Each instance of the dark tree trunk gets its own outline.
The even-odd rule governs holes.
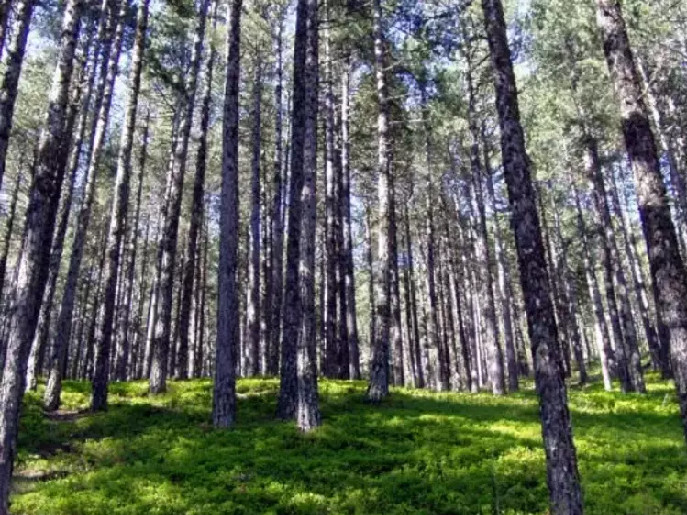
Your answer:
[[[200,260],[200,253],[198,249],[198,235],[201,230],[204,216],[205,184],[207,153],[207,136],[210,120],[210,111],[212,100],[212,86],[214,66],[217,51],[212,36],[209,40],[209,50],[205,64],[205,76],[204,80],[199,125],[199,136],[195,159],[195,168],[192,203],[188,234],[188,247],[186,251],[187,258],[183,268],[183,287],[179,326],[179,356],[178,363],[180,379],[186,379],[189,375],[189,348],[191,307],[195,284],[194,280],[196,265]],[[212,21],[214,30],[217,5],[215,1],[212,10]]]
[[[160,277],[158,313],[152,345],[152,357],[150,375],[150,392],[154,394],[165,392],[168,373],[167,366],[170,348],[174,296],[174,272],[176,260],[180,214],[189,138],[192,125],[198,77],[202,58],[206,21],[210,0],[203,0],[197,16],[190,67],[185,83],[181,108],[179,129],[172,143],[172,154],[167,174],[168,186],[168,194],[165,199],[163,226],[159,249],[159,259]]]
[[[297,360],[297,385],[298,391],[295,417],[298,428],[306,433],[321,424],[321,417],[319,409],[317,385],[316,306],[315,277],[316,255],[316,190],[317,144],[318,80],[318,0],[307,0],[305,33],[306,41],[304,75],[306,85],[305,96],[305,112],[303,158],[303,167],[304,183],[302,191],[302,203],[303,211],[300,258],[300,282],[302,310],[302,332],[298,341]]]
[[[379,402],[389,395],[389,355],[391,318],[390,297],[391,258],[390,251],[390,224],[392,203],[389,126],[389,104],[386,71],[384,21],[382,13],[381,0],[373,0],[374,59],[377,96],[379,106],[377,126],[378,146],[377,188],[378,198],[378,250],[373,270],[374,290],[374,304],[375,332],[371,348],[370,379],[367,396],[370,401]]]
[[[604,385],[605,391],[613,391],[612,379],[615,369],[615,358],[611,344],[610,334],[607,325],[599,287],[592,259],[592,254],[589,246],[586,227],[584,221],[578,192],[575,192],[577,215],[577,228],[582,242],[584,267],[597,328],[601,338],[599,353],[601,357]]]
[[[30,24],[36,0],[17,0],[12,7],[14,12],[14,19],[13,36],[6,49],[6,58],[2,61],[6,64],[2,81],[0,85],[0,186],[1,188],[5,170],[7,155],[19,82],[28,36]],[[9,7],[3,2],[4,6]]]
[[[231,0],[229,7],[226,42],[227,48],[226,77],[224,103],[222,171],[222,200],[220,210],[220,237],[219,248],[217,312],[217,330],[213,403],[213,422],[216,427],[228,427],[234,424],[236,416],[235,368],[239,336],[240,315],[239,310],[239,294],[237,284],[238,252],[239,236],[238,232],[239,210],[238,181],[238,135],[240,56],[240,21],[242,0]]]
[[[247,302],[247,369],[245,375],[249,377],[258,375],[260,371],[260,301],[261,279],[260,269],[261,237],[260,209],[261,203],[261,115],[262,83],[261,56],[256,57],[253,83],[251,151],[251,208],[249,224],[248,294]]]
[[[638,72],[628,38],[620,3],[615,0],[597,0],[597,18],[602,34],[605,54],[619,100],[626,146],[635,176],[640,217],[647,245],[653,285],[657,292],[657,308],[670,331],[670,343],[671,363],[680,403],[683,426],[687,440],[687,273],[679,251],[677,235],[670,214],[670,209],[665,186],[662,179],[656,144],[649,120],[648,109],[643,99]]]
[[[281,353],[281,368],[280,389],[277,413],[283,419],[293,418],[296,414],[299,396],[297,364],[303,331],[303,302],[300,278],[302,220],[304,215],[304,210],[302,194],[305,181],[305,161],[306,127],[308,115],[309,97],[306,93],[307,81],[308,29],[310,14],[309,0],[299,0],[297,5],[294,50],[293,94],[291,148],[291,161],[289,185],[289,203],[286,242],[286,264],[284,290],[284,305]]]
[[[49,96],[49,103],[44,127],[41,131],[38,146],[38,160],[29,194],[24,244],[18,265],[4,367],[0,389],[0,515],[9,515],[9,490],[16,450],[21,400],[24,391],[28,356],[36,327],[42,295],[48,277],[50,253],[64,170],[61,166],[63,159],[60,152],[65,136],[65,128],[75,49],[79,33],[82,4],[81,0],[69,0],[64,7],[58,59]],[[0,161],[5,162],[2,154]]]
[[[353,251],[350,190],[351,186],[350,155],[350,132],[349,128],[350,112],[350,80],[351,66],[349,58],[344,65],[341,93],[342,100],[341,109],[341,148],[342,188],[340,194],[340,201],[342,206],[343,244],[342,252],[343,270],[345,277],[346,316],[349,358],[349,378],[359,380],[361,376],[360,367],[360,356],[356,304],[355,272],[353,258]]]
[[[97,115],[94,122],[91,138],[92,142],[86,175],[84,197],[78,214],[67,276],[64,286],[52,348],[53,356],[58,356],[65,352],[71,337],[74,305],[91,215],[95,195],[96,177],[105,143],[105,139],[121,50],[124,27],[126,2],[122,2],[119,12],[116,16],[116,29],[106,32],[106,48],[101,65],[101,78],[97,88],[96,98],[94,103]],[[53,360],[51,366],[44,396],[44,407],[48,410],[55,410],[59,408],[62,385],[62,379],[57,362]],[[109,6],[114,13],[117,3]],[[113,36],[113,42],[108,43]]]
[[[535,381],[539,398],[540,413],[547,463],[550,510],[552,514],[583,514],[581,488],[567,399],[566,388],[559,365],[559,341],[553,306],[548,293],[548,275],[535,198],[525,146],[524,134],[520,123],[516,84],[507,37],[502,2],[498,0],[483,0],[482,4],[493,69],[497,108],[501,131],[501,142],[505,176],[512,212],[512,224],[515,234],[515,239],[535,369]]]
[[[94,355],[92,409],[96,411],[105,409],[107,405],[107,394],[110,350],[112,338],[115,305],[122,241],[124,237],[124,229],[128,207],[131,158],[138,108],[141,78],[147,33],[149,10],[149,0],[142,0],[139,4],[137,16],[137,26],[128,79],[128,95],[125,114],[125,122],[121,134],[115,181],[114,197],[105,247],[103,302],[99,309],[99,318],[94,336]]]
[[[277,80],[275,88],[275,103],[276,107],[275,122],[275,143],[272,186],[273,190],[271,229],[272,242],[270,267],[272,275],[272,298],[270,302],[271,312],[267,314],[272,317],[271,326],[271,335],[268,369],[270,375],[277,375],[279,371],[279,357],[282,320],[282,305],[284,289],[283,280],[283,251],[284,239],[283,206],[284,188],[282,177],[285,171],[283,145],[283,116],[284,112],[283,99],[283,46],[284,12],[282,12],[278,21],[278,31],[276,37],[276,49],[277,59],[276,68]]]

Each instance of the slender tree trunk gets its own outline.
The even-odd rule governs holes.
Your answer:
[[[421,81],[420,86],[422,98],[422,116],[425,135],[424,141],[425,147],[427,187],[426,198],[426,235],[427,245],[426,256],[427,292],[429,305],[428,322],[427,330],[430,349],[437,351],[438,365],[437,376],[431,379],[438,391],[447,391],[449,387],[449,373],[446,358],[443,353],[441,342],[438,334],[439,328],[438,318],[439,310],[436,289],[435,245],[436,241],[434,214],[435,190],[434,186],[430,134],[431,134],[428,113],[426,84]]]
[[[585,167],[592,186],[592,195],[596,218],[597,232],[601,246],[607,307],[614,337],[617,370],[623,392],[631,392],[635,390],[630,377],[626,355],[626,344],[621,325],[617,304],[614,277],[614,269],[612,249],[612,241],[614,235],[607,203],[604,182],[598,154],[597,142],[589,136],[586,141]]]
[[[207,152],[207,134],[209,129],[213,74],[216,57],[216,48],[212,37],[209,41],[209,50],[205,64],[205,78],[203,88],[201,109],[200,113],[198,146],[196,151],[194,183],[191,213],[188,235],[187,259],[184,264],[183,272],[184,276],[183,283],[182,302],[180,316],[179,379],[186,379],[189,375],[188,351],[189,347],[191,303],[194,292],[194,279],[196,264],[200,259],[200,254],[198,250],[198,234],[202,227],[204,211],[205,183]],[[212,21],[214,30],[217,5],[215,1],[212,8]]]
[[[308,31],[311,15],[310,0],[299,0],[297,5],[296,20],[296,36],[294,45],[293,100],[292,116],[291,157],[288,218],[286,242],[286,260],[283,325],[281,352],[281,377],[277,416],[286,419],[293,418],[296,414],[299,401],[299,384],[298,375],[303,336],[304,300],[302,296],[300,275],[302,227],[302,219],[311,213],[304,213],[303,196],[305,185],[305,154],[307,124],[310,98],[306,93],[308,74],[308,59],[312,59],[308,45]],[[315,342],[315,334],[311,343]]]
[[[680,404],[684,432],[687,440],[687,273],[679,251],[677,234],[670,215],[670,209],[665,186],[662,179],[656,144],[649,120],[648,110],[642,95],[639,76],[628,38],[620,3],[609,0],[597,0],[597,18],[604,42],[604,51],[619,100],[626,146],[635,176],[640,217],[648,249],[649,261],[653,283],[658,293],[658,308],[670,331],[671,362]]]
[[[69,0],[64,7],[58,59],[50,90],[48,110],[38,144],[38,161],[29,195],[24,245],[18,266],[4,368],[0,390],[0,515],[9,515],[9,489],[16,449],[21,400],[24,390],[28,356],[36,327],[42,294],[48,277],[50,251],[63,177],[62,158],[60,154],[62,142],[66,136],[64,132],[75,51],[79,33],[82,4],[80,0]],[[0,161],[5,162],[2,154]]]
[[[138,172],[136,195],[136,206],[133,218],[133,225],[130,236],[129,261],[126,280],[126,295],[122,312],[122,323],[121,338],[118,342],[116,358],[115,376],[117,380],[123,381],[128,379],[129,362],[130,358],[135,364],[135,357],[132,352],[132,347],[128,327],[131,315],[136,273],[136,266],[138,254],[138,237],[140,221],[142,192],[148,152],[150,112],[148,112],[142,129],[140,153],[137,164]],[[138,327],[134,325],[135,330],[138,331]]]
[[[482,4],[493,69],[497,111],[499,115],[504,172],[512,211],[513,226],[535,369],[535,381],[539,398],[540,414],[547,464],[550,510],[552,514],[583,514],[582,494],[568,406],[566,388],[559,365],[559,341],[553,306],[548,293],[548,273],[536,206],[535,193],[531,180],[523,130],[520,123],[516,84],[507,37],[502,2],[498,0],[483,0]]]
[[[12,5],[14,12],[14,18],[13,37],[7,46],[3,61],[5,65],[4,74],[0,83],[0,186],[1,188],[5,170],[9,141],[13,122],[13,118],[18,89],[18,85],[25,53],[30,24],[36,0],[18,0]]]
[[[190,68],[184,88],[181,117],[178,131],[172,145],[172,154],[168,171],[169,194],[165,199],[165,214],[159,250],[160,281],[158,313],[152,345],[152,358],[150,374],[150,392],[154,394],[165,392],[168,373],[167,362],[169,356],[174,294],[174,273],[177,249],[179,224],[186,160],[195,104],[197,78],[199,74],[203,46],[204,42],[206,21],[210,0],[203,0],[196,24]]]
[[[95,411],[104,410],[107,405],[107,398],[109,359],[112,336],[115,305],[122,241],[124,237],[124,228],[128,207],[131,158],[138,108],[142,70],[147,33],[149,10],[149,0],[142,0],[139,4],[137,15],[137,26],[128,79],[128,95],[125,114],[125,122],[121,133],[115,180],[114,197],[105,247],[105,254],[103,294],[103,302],[99,310],[99,316],[94,345],[93,393],[91,407]]]
[[[660,370],[660,364],[661,362],[659,354],[660,345],[655,327],[651,324],[651,317],[649,311],[649,303],[644,279],[637,255],[634,235],[629,235],[628,224],[625,213],[622,208],[619,198],[617,184],[613,176],[611,196],[615,212],[618,217],[622,234],[625,251],[632,276],[635,293],[646,340],[649,350],[652,364],[655,370]]]
[[[56,292],[58,275],[59,275],[65,238],[71,213],[72,198],[77,176],[78,166],[71,166],[70,180],[62,199],[58,217],[58,222],[52,245],[50,266],[47,287],[44,293],[37,327],[30,353],[27,377],[27,387],[32,390],[37,389],[37,377],[42,367],[44,354],[46,349],[51,321],[51,316],[54,296]],[[72,95],[70,109],[65,127],[65,137],[63,141],[61,153],[63,160],[61,166],[64,174],[64,168],[72,162],[67,160],[67,155],[73,158],[76,148],[72,148],[72,135],[84,88],[88,88],[86,98],[89,99],[94,77],[96,53],[91,67],[88,66],[89,41],[88,47],[83,48],[82,56],[83,62],[81,71],[84,81],[79,81],[78,85]],[[77,139],[74,146],[80,147],[82,138],[81,131],[85,124],[86,112],[81,113]],[[87,110],[88,105],[84,103],[80,108]]]
[[[109,44],[110,32],[104,45],[113,52],[105,51],[103,59],[108,58],[101,67],[101,77],[95,102],[97,117],[94,124],[88,169],[86,173],[84,197],[78,214],[67,276],[64,286],[52,349],[53,357],[63,355],[67,348],[72,332],[73,313],[77,289],[95,194],[96,178],[104,146],[114,88],[118,70],[118,63],[121,51],[126,7],[126,2],[122,2],[118,13],[113,43]],[[45,410],[55,410],[59,408],[61,400],[62,379],[59,369],[59,362],[53,358],[43,399]],[[111,9],[115,9],[116,5],[110,5]]]
[[[561,272],[562,294],[564,299],[563,303],[566,310],[565,314],[571,334],[571,340],[572,348],[578,368],[579,376],[579,383],[584,384],[588,381],[579,328],[577,324],[577,294],[574,282],[574,278],[569,267],[565,245],[562,234],[560,216],[557,203],[552,199],[551,205],[553,209],[555,232],[556,239],[560,244],[561,249],[558,253],[559,264],[558,268]]]
[[[237,284],[238,252],[239,235],[238,230],[239,208],[238,185],[238,135],[240,56],[240,21],[242,0],[231,0],[229,7],[226,42],[227,48],[226,76],[224,102],[222,172],[222,188],[220,212],[220,237],[219,248],[217,312],[217,331],[213,401],[213,422],[216,427],[228,427],[234,424],[236,413],[235,373],[236,351],[238,347],[240,318],[239,309],[239,294]]]
[[[504,249],[503,238],[495,198],[493,172],[490,165],[488,152],[485,145],[484,152],[487,187],[487,191],[493,215],[493,227],[496,259],[498,266],[498,272],[499,294],[503,313],[504,333],[504,338],[508,376],[508,389],[511,393],[519,390],[518,379],[518,369],[510,300],[512,296],[510,277],[510,265]],[[483,139],[486,146],[486,141],[484,137]]]
[[[273,191],[271,228],[272,242],[270,267],[272,275],[272,297],[270,302],[271,310],[268,314],[271,318],[271,341],[269,347],[268,370],[270,375],[277,375],[279,371],[279,356],[282,321],[282,305],[284,289],[283,280],[283,248],[284,240],[283,207],[284,188],[282,177],[284,172],[283,131],[283,117],[284,113],[283,98],[283,43],[284,15],[282,11],[279,18],[276,38],[276,71],[275,100],[276,111],[275,116],[275,142],[272,187]]]
[[[375,333],[372,345],[370,371],[370,380],[367,396],[371,402],[379,402],[389,395],[389,345],[391,320],[390,293],[391,258],[390,251],[390,222],[392,204],[389,125],[389,103],[386,73],[384,22],[382,13],[381,0],[373,0],[373,19],[375,70],[377,97],[379,106],[377,126],[378,136],[378,171],[377,183],[378,203],[378,250],[374,267]]]
[[[351,184],[350,157],[350,82],[351,66],[349,58],[344,65],[344,70],[342,76],[341,96],[342,100],[341,109],[341,141],[342,189],[340,199],[342,206],[343,244],[342,254],[344,263],[346,306],[346,320],[348,339],[349,361],[349,377],[354,380],[359,380],[361,376],[360,367],[360,357],[358,327],[357,322],[355,272],[353,258],[353,247],[351,213],[351,200],[350,196]]]
[[[601,337],[601,345],[599,351],[601,357],[604,385],[605,391],[613,391],[612,379],[615,369],[615,357],[612,348],[610,334],[607,325],[599,287],[592,259],[592,254],[589,246],[586,227],[585,226],[578,192],[576,190],[575,194],[577,214],[577,226],[583,247],[583,255],[584,265],[588,286],[590,290],[590,297],[598,331]]]
[[[257,376],[260,372],[260,301],[261,279],[260,269],[261,237],[260,209],[261,203],[261,111],[262,89],[262,69],[261,56],[256,57],[253,85],[252,127],[251,144],[252,148],[251,165],[251,208],[249,226],[248,292],[247,313],[247,376]]]
[[[397,386],[403,386],[405,381],[404,378],[404,347],[401,314],[400,281],[398,262],[397,224],[396,205],[396,195],[392,177],[392,201],[389,226],[390,234],[391,274],[390,280],[391,330],[391,347],[393,350],[392,358],[393,368],[393,384]],[[448,357],[444,352],[442,355],[446,361],[446,365],[448,368]]]
[[[17,204],[18,200],[20,187],[23,179],[23,175],[21,170],[17,175],[8,210],[7,219],[5,226],[5,232],[2,247],[2,251],[0,254],[0,296],[5,299],[8,296],[4,290],[4,285],[6,281],[7,269],[7,261],[14,231],[14,227],[16,219]],[[4,362],[4,360],[0,360],[0,368]]]
[[[12,9],[12,4],[11,0],[8,0],[1,5],[0,6],[0,58],[2,58],[7,34],[7,25],[10,13]]]

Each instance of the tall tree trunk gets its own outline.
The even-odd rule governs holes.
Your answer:
[[[46,291],[44,293],[37,327],[30,353],[27,377],[27,387],[32,390],[36,390],[38,374],[42,368],[42,364],[49,333],[54,296],[57,288],[57,281],[60,269],[65,238],[70,218],[73,193],[77,178],[78,166],[72,165],[71,159],[76,159],[80,150],[88,107],[94,78],[97,52],[94,52],[93,61],[90,67],[88,55],[90,49],[86,47],[81,50],[83,61],[81,71],[82,80],[80,80],[72,95],[70,108],[65,127],[65,135],[61,152],[63,159],[61,166],[63,170],[69,163],[71,171],[69,183],[63,196],[58,217],[58,222],[52,245],[50,265]],[[80,119],[76,140],[72,146],[72,137],[77,114]],[[85,88],[86,97],[83,105],[81,99]]]
[[[396,194],[392,177],[391,189],[392,187],[392,200],[389,229],[390,233],[391,274],[390,278],[391,334],[390,338],[391,340],[393,371],[393,384],[397,386],[404,386],[404,347],[401,314],[400,279],[398,261],[397,223],[396,204]],[[448,367],[448,356],[444,353],[440,353],[446,361],[445,365]]]
[[[643,276],[636,250],[636,246],[634,241],[634,234],[630,235],[628,228],[629,223],[626,218],[626,214],[621,205],[619,197],[617,184],[614,176],[612,176],[612,184],[611,197],[614,209],[619,220],[620,227],[622,234],[625,251],[632,276],[635,293],[645,336],[649,350],[652,364],[655,370],[660,370],[660,362],[659,351],[660,345],[655,327],[651,324],[651,317],[649,311],[649,305],[645,282]]]
[[[169,186],[168,195],[165,199],[165,213],[159,250],[160,283],[158,313],[152,345],[152,358],[150,374],[150,392],[156,394],[165,392],[168,373],[167,365],[170,349],[174,294],[174,272],[176,260],[180,214],[188,145],[195,104],[197,80],[201,64],[207,14],[210,0],[203,0],[197,18],[190,68],[187,81],[185,81],[179,128],[172,144],[172,153],[167,178]]]
[[[566,388],[559,365],[559,340],[554,311],[548,291],[548,274],[538,217],[534,189],[531,180],[523,130],[520,123],[516,84],[507,37],[502,2],[498,0],[482,0],[482,4],[493,69],[497,111],[499,116],[504,171],[512,212],[513,226],[535,369],[535,381],[538,393],[543,436],[546,454],[550,507],[551,514],[583,514],[581,488],[567,399]]]
[[[272,298],[270,302],[271,310],[268,315],[272,317],[271,326],[271,337],[268,367],[270,375],[277,375],[279,371],[279,356],[282,321],[282,304],[284,291],[283,278],[283,256],[284,234],[283,214],[284,188],[282,177],[285,171],[283,145],[283,117],[284,113],[283,96],[283,41],[284,19],[285,13],[281,12],[279,16],[277,33],[275,39],[277,61],[276,66],[275,104],[276,108],[274,134],[275,132],[275,142],[272,185],[273,191],[271,229],[272,242],[270,267],[272,275]]]
[[[128,209],[131,156],[137,116],[144,54],[147,34],[149,10],[149,0],[142,0],[139,4],[137,15],[137,26],[128,79],[128,94],[125,115],[125,122],[121,133],[115,180],[114,200],[112,205],[105,249],[106,260],[104,266],[103,302],[99,310],[99,318],[94,336],[95,340],[93,379],[93,391],[91,407],[94,411],[105,410],[107,403],[107,395],[110,347],[111,346],[115,305],[122,241],[124,237],[124,227]]]
[[[120,5],[112,45],[105,41],[104,46],[112,49],[112,53],[105,51],[103,59],[108,58],[101,68],[102,76],[95,101],[97,117],[94,124],[88,169],[86,173],[84,197],[78,214],[67,276],[62,296],[59,315],[52,347],[53,358],[63,355],[71,338],[73,313],[81,267],[90,221],[93,203],[95,198],[96,176],[104,147],[115,83],[118,71],[118,63],[121,51],[127,2],[123,1]],[[59,369],[59,361],[53,359],[50,368],[44,396],[44,406],[46,410],[55,410],[59,408],[62,385],[62,379]],[[109,8],[115,10],[116,4],[112,4]],[[113,36],[108,32],[107,39]]]
[[[612,240],[614,236],[610,215],[606,201],[606,195],[601,166],[599,162],[597,143],[592,137],[587,137],[585,144],[586,148],[585,157],[585,167],[592,186],[592,196],[595,212],[598,238],[601,246],[602,254],[604,283],[606,295],[606,300],[615,346],[617,371],[623,392],[631,392],[635,390],[630,378],[626,354],[626,344],[620,321],[615,290],[613,257],[612,252]]]
[[[498,275],[499,293],[503,315],[505,352],[506,350],[506,363],[508,374],[508,391],[513,392],[518,391],[519,387],[518,380],[518,369],[515,345],[515,335],[513,329],[512,315],[510,302],[512,297],[510,264],[505,253],[503,238],[495,198],[493,173],[489,161],[489,153],[486,146],[486,139],[483,134],[484,148],[484,157],[488,197],[492,210],[495,251],[498,268]]]
[[[196,152],[194,181],[191,214],[188,233],[188,247],[186,253],[187,259],[184,264],[183,275],[184,273],[181,312],[180,311],[179,379],[186,379],[189,375],[188,351],[189,347],[191,306],[194,292],[194,279],[196,264],[200,259],[200,254],[198,250],[198,234],[202,227],[204,211],[205,183],[207,152],[207,135],[209,127],[212,98],[212,87],[214,64],[216,57],[216,47],[212,36],[209,40],[209,51],[206,58],[205,67],[205,74],[200,115],[198,146]],[[216,15],[217,4],[215,1],[212,8],[212,21],[214,30]]]
[[[30,24],[36,0],[16,0],[13,6],[14,18],[13,37],[7,46],[3,61],[5,65],[3,78],[0,84],[0,186],[1,188],[5,170],[9,141],[13,122],[13,118],[18,89],[18,85],[25,53]]]
[[[7,263],[10,247],[12,240],[16,218],[17,205],[20,187],[23,180],[23,173],[19,171],[16,178],[8,210],[7,219],[5,225],[5,231],[2,246],[2,250],[0,254],[0,296],[4,299],[8,297],[7,292],[3,291],[6,280],[7,270]],[[4,362],[4,360],[0,360],[0,368]]]
[[[381,0],[373,0],[374,57],[377,97],[379,106],[377,126],[378,146],[377,188],[378,198],[378,248],[374,270],[374,278],[375,332],[371,350],[370,379],[367,396],[373,402],[379,402],[389,395],[389,345],[391,320],[390,299],[390,285],[391,263],[390,247],[391,185],[389,122],[389,103],[386,73],[384,22],[382,13]]]
[[[261,56],[256,57],[253,85],[252,124],[251,147],[251,208],[249,224],[248,292],[247,305],[247,365],[246,376],[257,376],[260,372],[260,298],[261,282],[260,265],[261,243],[261,222],[260,217],[261,195],[261,115],[262,83]]]
[[[325,363],[325,376],[333,378],[338,376],[338,356],[340,342],[337,336],[337,306],[338,290],[336,276],[339,266],[338,259],[340,254],[337,245],[337,210],[338,206],[337,197],[337,188],[338,182],[336,161],[335,128],[335,102],[333,90],[333,71],[331,63],[332,57],[330,50],[329,22],[325,27],[324,47],[325,51],[325,113],[326,175],[325,179],[326,187],[325,207],[326,213],[326,223],[325,228],[326,242],[324,246],[326,267],[325,299],[325,350],[326,354]],[[328,9],[325,15],[330,16]]]
[[[222,187],[220,213],[220,231],[218,277],[216,352],[213,400],[213,422],[216,427],[228,427],[234,424],[236,416],[235,368],[238,346],[240,317],[237,279],[239,234],[238,233],[239,209],[238,184],[238,135],[240,56],[240,21],[242,0],[231,0],[229,7],[226,42],[227,48],[226,76],[224,102],[222,173]]]
[[[428,112],[426,83],[423,78],[420,83],[424,137],[427,191],[426,196],[426,257],[427,291],[429,306],[427,336],[429,341],[430,349],[437,352],[438,363],[437,376],[430,379],[438,391],[445,391],[449,390],[449,375],[447,359],[444,355],[438,332],[439,330],[438,315],[439,311],[436,288],[435,245],[436,241],[434,213],[435,191],[433,176],[433,168],[430,136],[431,132]]]
[[[687,272],[680,255],[676,231],[670,216],[670,209],[665,186],[662,179],[656,144],[649,120],[648,110],[642,95],[639,76],[628,38],[620,3],[613,0],[597,0],[597,18],[603,38],[606,60],[613,79],[620,106],[627,151],[634,171],[640,216],[648,249],[649,261],[653,283],[658,293],[658,308],[670,331],[671,362],[680,404],[683,426],[687,440]]]
[[[48,276],[50,251],[63,176],[62,159],[60,152],[63,140],[66,136],[64,132],[76,44],[78,38],[82,8],[82,0],[69,0],[64,7],[58,59],[52,82],[47,113],[38,144],[38,160],[29,194],[24,247],[18,264],[4,369],[0,386],[0,515],[9,515],[9,489],[16,449],[21,400],[25,385],[27,361],[39,313],[41,299]]]
[[[607,324],[595,269],[592,258],[592,253],[588,241],[587,232],[582,213],[582,209],[580,203],[579,192],[575,191],[575,195],[577,214],[577,224],[578,232],[582,242],[584,267],[597,328],[601,338],[599,353],[601,357],[602,371],[605,391],[612,391],[612,377],[615,371],[615,357],[613,352],[609,330]]]
[[[305,56],[304,77],[306,86],[304,103],[305,117],[304,123],[303,166],[304,182],[302,192],[302,227],[299,271],[302,311],[302,331],[297,342],[297,403],[295,417],[298,428],[306,433],[321,424],[321,417],[319,409],[317,385],[316,306],[315,277],[316,255],[316,182],[317,158],[318,65],[318,0],[307,0],[305,30]]]
[[[304,215],[304,210],[302,194],[305,182],[305,162],[306,128],[309,104],[309,97],[306,93],[307,81],[308,27],[310,16],[309,0],[299,0],[297,5],[296,20],[296,33],[294,47],[293,97],[291,132],[291,161],[289,185],[289,204],[286,243],[286,264],[284,290],[284,305],[281,356],[281,368],[280,389],[277,412],[278,416],[284,419],[293,418],[296,414],[299,396],[299,386],[297,365],[303,331],[303,302],[300,277],[302,219]]]
[[[480,148],[479,144],[481,136],[477,119],[474,94],[472,90],[472,83],[470,78],[470,116],[471,148],[470,152],[471,172],[470,180],[473,191],[474,211],[477,216],[477,232],[476,251],[480,265],[480,279],[483,315],[486,358],[489,369],[489,380],[491,384],[492,392],[496,395],[501,395],[505,393],[505,384],[503,356],[499,339],[499,331],[496,314],[494,290],[494,281],[492,271],[492,253],[488,235],[483,187],[483,170],[480,155]]]
[[[580,332],[577,321],[577,294],[574,282],[574,278],[568,265],[566,246],[562,235],[560,215],[557,204],[553,198],[551,204],[554,216],[555,238],[560,244],[560,251],[557,252],[559,261],[558,268],[561,274],[560,280],[562,284],[561,293],[563,297],[563,303],[566,311],[565,314],[570,332],[572,348],[578,368],[580,384],[585,384],[588,379],[582,347]]]
[[[342,253],[345,278],[346,314],[346,320],[348,340],[349,362],[349,377],[354,380],[359,380],[361,376],[360,367],[360,356],[356,304],[355,272],[353,258],[353,247],[351,213],[351,200],[350,196],[351,182],[350,159],[350,81],[351,67],[350,56],[344,65],[341,87],[341,149],[342,189],[340,193],[340,201],[342,206],[343,244]]]
[[[142,194],[148,150],[150,112],[148,111],[142,128],[141,145],[137,166],[138,170],[135,211],[133,217],[133,225],[130,233],[129,250],[129,260],[126,280],[124,306],[119,323],[121,327],[121,337],[118,341],[115,366],[115,378],[120,381],[124,381],[129,378],[130,358],[135,363],[130,339],[129,322],[131,315],[136,273],[136,268],[138,253],[138,245]],[[138,331],[138,327],[134,325],[135,330]]]

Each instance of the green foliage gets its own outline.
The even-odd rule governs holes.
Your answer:
[[[364,383],[321,382],[324,426],[310,435],[300,434],[293,424],[274,420],[277,380],[240,380],[239,425],[232,431],[217,431],[210,426],[211,383],[206,380],[170,384],[170,394],[149,398],[143,382],[112,384],[110,410],[102,415],[65,413],[49,420],[39,409],[40,393],[28,395],[22,423],[13,508],[15,514],[290,514],[346,513],[350,514],[547,513],[547,495],[545,468],[535,395],[531,390],[501,398],[485,394],[435,394],[419,391],[395,390],[391,399],[378,407],[364,403]],[[571,407],[588,514],[675,514],[687,512],[687,459],[671,386],[651,378],[648,396],[608,394],[597,386],[571,391]],[[65,411],[87,406],[89,385],[68,381],[65,386]]]

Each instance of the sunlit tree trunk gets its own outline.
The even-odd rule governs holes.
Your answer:
[[[17,0],[12,6],[14,13],[14,19],[13,36],[9,43],[3,56],[4,72],[0,86],[0,188],[2,185],[6,163],[10,135],[12,127],[19,82],[28,36],[30,23],[36,2],[35,0]],[[6,2],[2,2],[6,10],[9,6]]]
[[[237,281],[239,235],[238,230],[239,206],[238,183],[238,137],[240,54],[240,23],[242,0],[231,0],[229,4],[226,42],[227,52],[224,104],[221,202],[220,211],[220,233],[217,287],[217,323],[213,402],[213,422],[216,427],[229,427],[234,424],[236,417],[236,363],[239,335],[240,314],[239,309],[239,295]]]
[[[114,198],[110,216],[109,225],[105,246],[105,253],[103,293],[103,303],[98,309],[99,314],[94,339],[93,393],[91,407],[95,411],[105,409],[107,404],[107,393],[110,352],[121,249],[128,206],[131,156],[137,116],[143,63],[147,33],[149,10],[149,0],[142,0],[139,4],[137,15],[137,26],[128,79],[128,94],[125,115],[125,122],[121,133],[114,189]]]
[[[65,137],[65,129],[75,50],[78,38],[83,5],[81,0],[70,0],[64,5],[57,63],[50,90],[48,108],[39,138],[38,149],[38,160],[29,194],[24,244],[18,265],[4,367],[0,389],[0,515],[9,515],[9,490],[16,450],[21,400],[24,391],[28,356],[36,327],[42,294],[48,278],[51,245],[64,172],[60,150]]]
[[[158,313],[152,345],[152,357],[150,375],[150,392],[154,394],[165,392],[168,373],[167,364],[170,350],[174,296],[174,272],[176,260],[181,205],[189,139],[194,111],[198,77],[202,59],[202,53],[205,36],[206,21],[210,0],[203,0],[198,12],[189,71],[183,85],[184,91],[179,129],[172,144],[172,153],[167,174],[169,189],[165,201],[164,215],[159,251],[160,280]]]
[[[559,340],[553,307],[549,295],[548,273],[536,206],[535,193],[531,180],[523,130],[520,123],[516,84],[507,36],[502,3],[498,0],[483,0],[482,5],[493,70],[496,103],[501,131],[501,144],[505,178],[512,210],[512,220],[535,369],[535,381],[538,394],[543,437],[546,454],[550,510],[552,514],[570,515],[583,513],[581,488],[567,399],[566,388],[559,365]]]
[[[103,46],[107,48],[104,52],[100,70],[101,78],[98,83],[94,104],[97,115],[94,120],[88,166],[86,173],[84,196],[77,218],[66,281],[63,290],[58,319],[52,346],[53,357],[62,355],[66,350],[72,333],[72,321],[77,289],[95,195],[96,177],[105,143],[106,132],[109,122],[114,87],[118,71],[118,64],[121,51],[124,27],[125,3],[108,5],[111,14],[119,6],[119,11],[112,19],[109,30],[106,29],[106,41]],[[59,363],[53,359],[50,367],[48,380],[44,396],[44,405],[46,410],[55,410],[59,408],[62,385]],[[116,20],[116,27],[112,27]]]
[[[377,243],[378,249],[374,266],[374,304],[375,332],[371,350],[370,379],[367,396],[373,402],[379,402],[389,394],[389,358],[391,315],[390,302],[390,284],[391,264],[390,245],[391,191],[390,145],[389,134],[389,105],[386,72],[384,21],[382,11],[381,0],[373,0],[374,57],[377,98],[379,106],[377,126],[378,151],[377,182],[378,206],[378,234]]]

